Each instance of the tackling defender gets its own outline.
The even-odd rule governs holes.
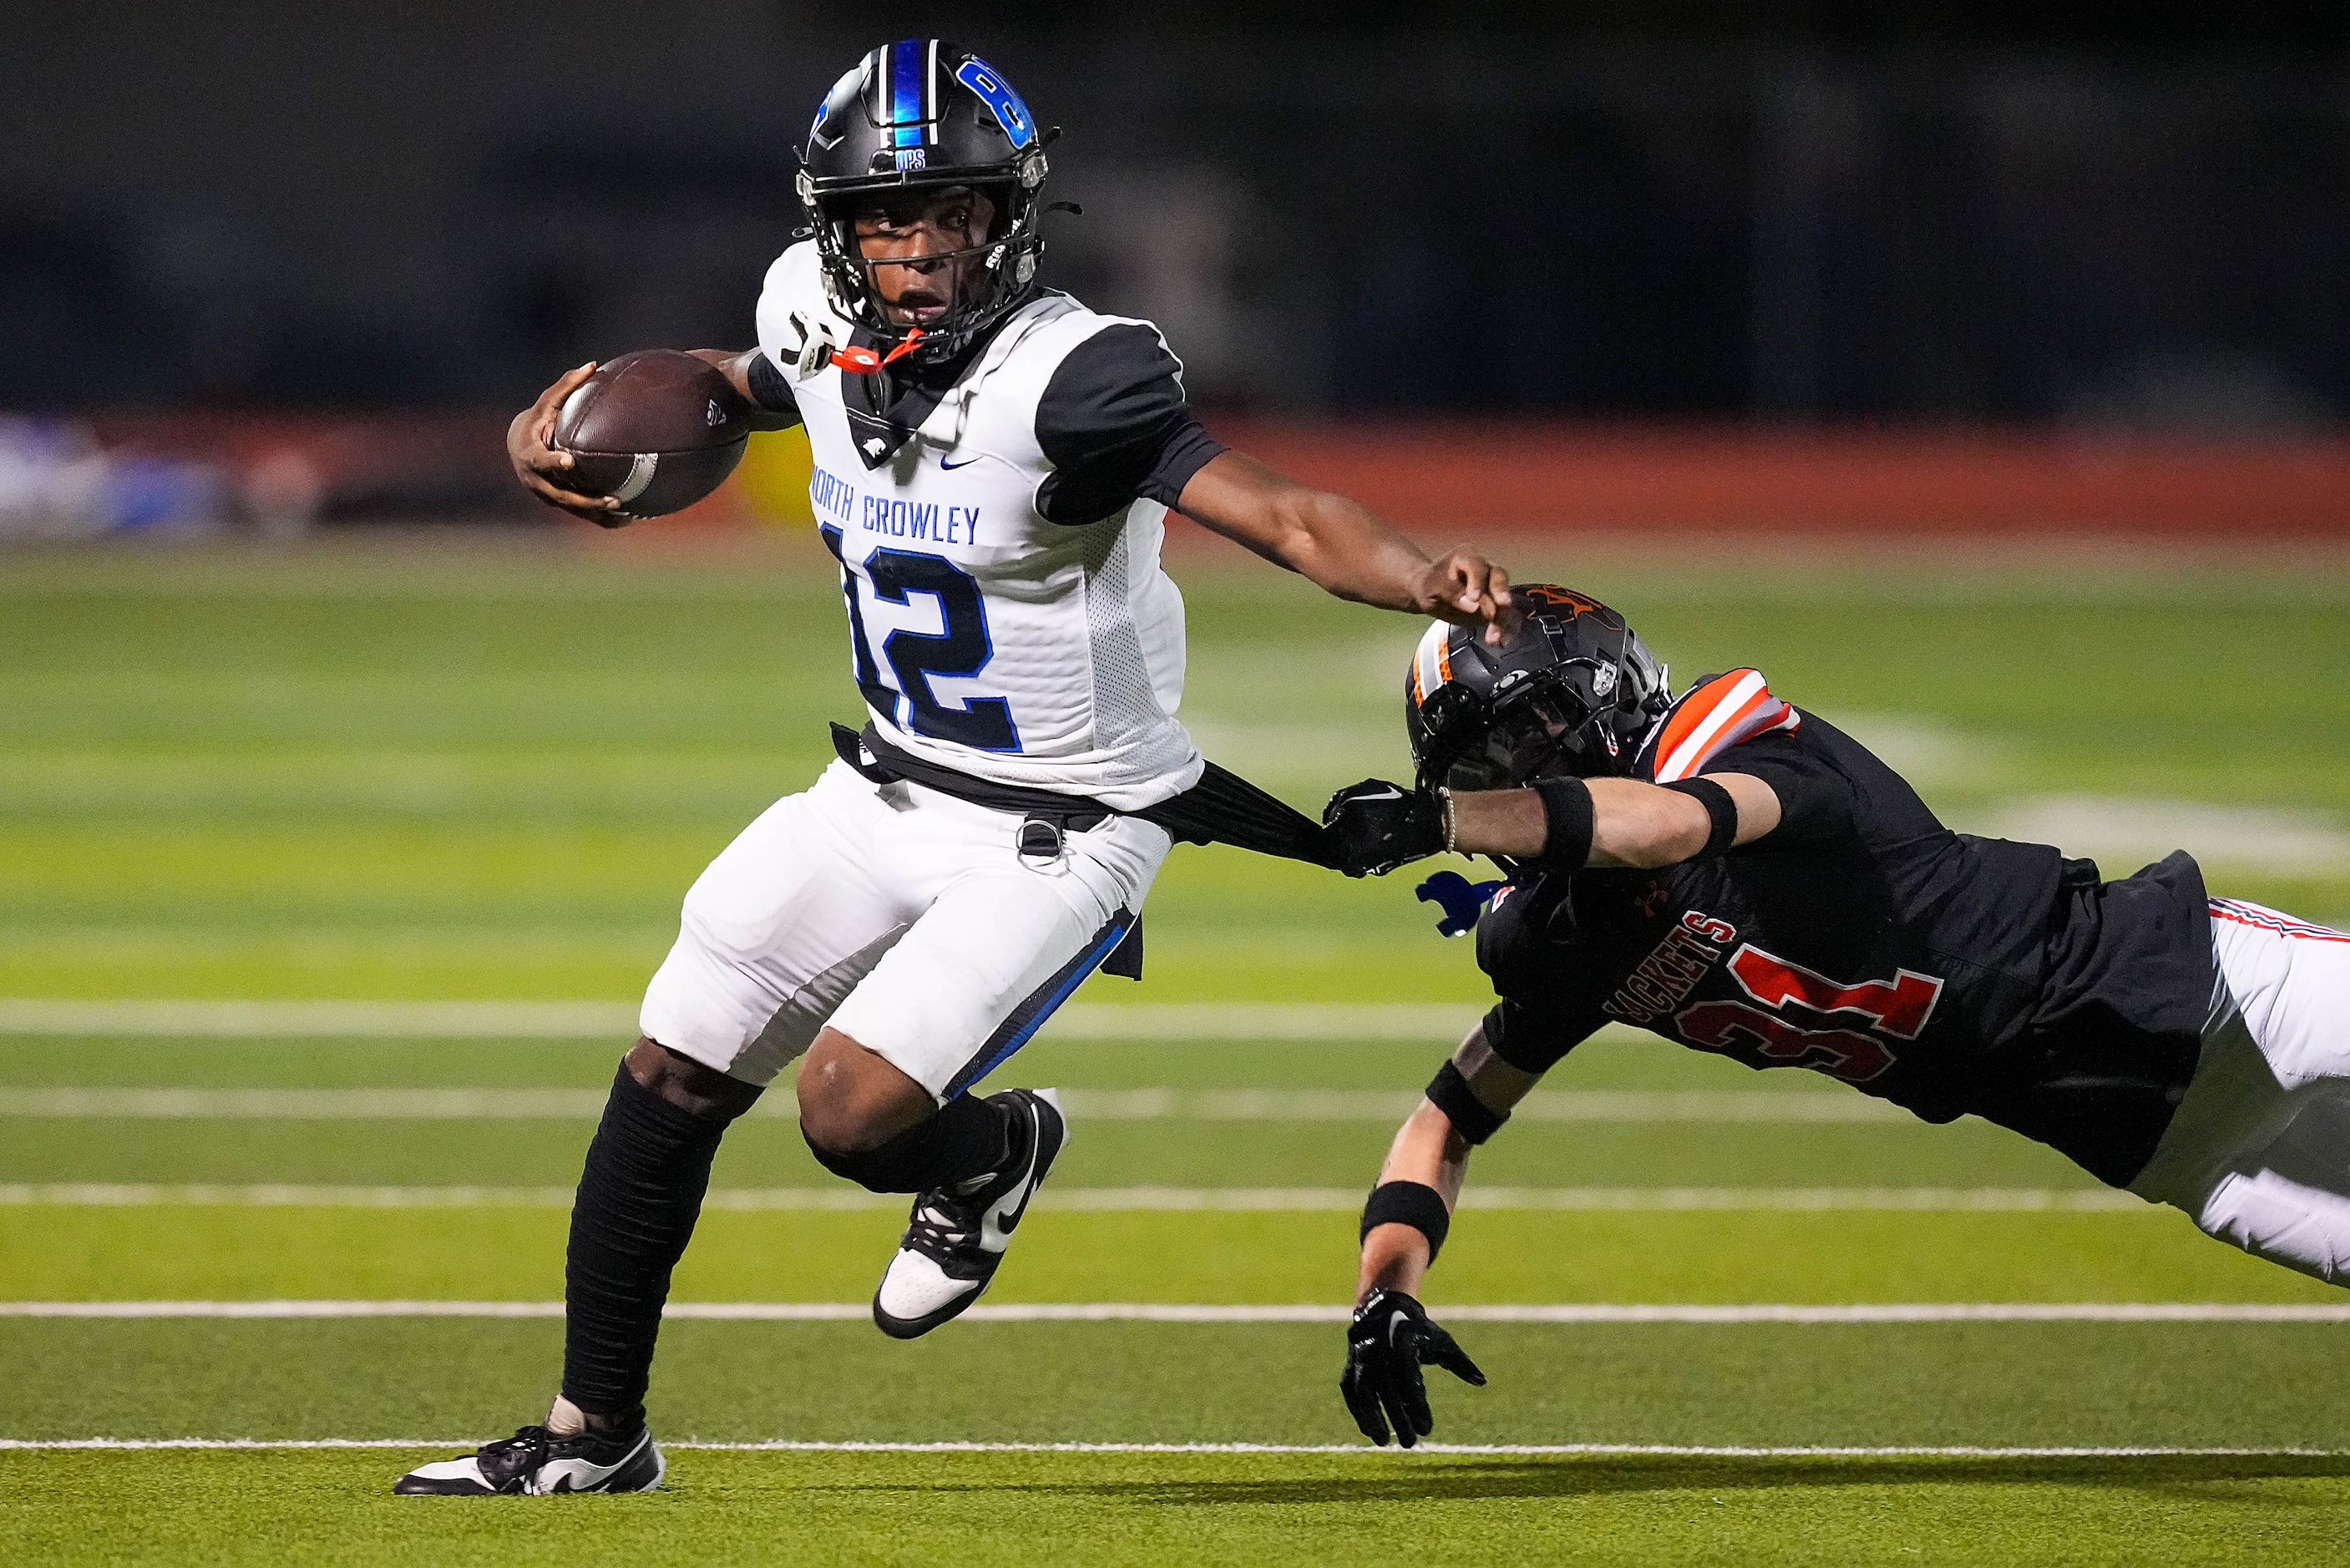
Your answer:
[[[1482,646],[1438,624],[1424,636],[1407,680],[1407,720],[1419,786],[1365,783],[1335,795],[1326,816],[1345,870],[1373,875],[1447,848],[1494,857],[1509,873],[1476,935],[1499,1002],[1444,1065],[1396,1137],[1364,1215],[1359,1292],[1341,1391],[1365,1435],[1409,1447],[1431,1430],[1423,1362],[1482,1385],[1484,1376],[1414,1298],[1442,1242],[1470,1157],[1551,1066],[1607,1022],[1624,1022],[1754,1067],[1810,1066],[1939,1124],[1971,1113],[2060,1150],[2104,1182],[2181,1209],[2209,1235],[2334,1283],[2350,1261],[2350,936],[2237,900],[2208,898],[2198,865],[2183,852],[2116,882],[2052,847],[1974,837],[1947,830],[1894,771],[1815,714],[1788,706],[1750,669],[1708,679],[1674,701],[1662,667],[1618,615],[1582,595],[1537,584],[1514,590],[1527,618],[1498,647]]]
[[[795,1057],[801,1129],[820,1163],[874,1191],[918,1195],[871,1309],[884,1332],[911,1338],[956,1316],[986,1289],[1025,1208],[1067,1137],[1054,1093],[1014,1088],[982,1100],[964,1091],[1013,1054],[1094,968],[1139,977],[1139,909],[1172,841],[1219,841],[1322,861],[1317,826],[1203,760],[1175,715],[1185,670],[1181,597],[1159,560],[1170,507],[1348,600],[1482,626],[1508,619],[1507,576],[1479,554],[1459,550],[1433,562],[1352,500],[1304,487],[1212,440],[1185,402],[1178,364],[1150,324],[1100,315],[1035,283],[1047,140],[1010,83],[979,58],[933,39],[876,47],[831,88],[802,148],[798,191],[814,227],[770,267],[756,309],[757,348],[694,351],[724,372],[758,428],[807,427],[820,535],[841,566],[855,678],[869,711],[862,735],[835,728],[839,758],[810,789],[775,803],[712,863],[685,898],[680,939],[654,978],[579,1182],[570,1231],[562,1388],[543,1425],[400,1479],[404,1495],[650,1490],[665,1473],[642,1407],[669,1278],[693,1230],[721,1134]],[[559,409],[593,366],[563,377],[513,423],[508,448],[521,480],[544,501],[604,524],[624,520],[620,504],[565,488],[570,456],[549,444]]]

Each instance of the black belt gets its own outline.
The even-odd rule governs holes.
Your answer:
[[[1086,831],[1116,815],[1131,815],[1158,825],[1178,842],[1223,844],[1335,869],[1339,865],[1320,826],[1261,788],[1209,761],[1198,784],[1167,800],[1130,812],[1121,812],[1089,798],[993,783],[912,756],[881,738],[869,723],[861,734],[836,723],[831,728],[836,753],[850,767],[877,784],[907,780],[993,809],[1019,814],[1052,834],[1048,848],[1039,836],[1039,853],[1057,853],[1061,834]],[[1022,852],[1031,853],[1027,829],[1024,826]]]

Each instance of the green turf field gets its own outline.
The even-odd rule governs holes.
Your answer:
[[[2336,1561],[2350,1520],[2350,1324],[2250,1318],[2350,1299],[2224,1250],[1997,1128],[1881,1118],[1839,1087],[1606,1035],[1576,1054],[1487,1151],[1430,1299],[1441,1311],[1657,1307],[1669,1321],[1464,1321],[1493,1386],[1439,1390],[1439,1438],[1505,1451],[1399,1457],[1358,1450],[1335,1396],[1339,1331],[1324,1321],[1137,1321],[1164,1307],[1332,1309],[1351,1291],[1352,1215],[1400,1108],[1480,1004],[1470,943],[1439,940],[1407,877],[1361,884],[1230,852],[1179,849],[1151,898],[1146,981],[1099,979],[1003,1075],[1069,1089],[1076,1137],[980,1321],[908,1347],[804,1309],[864,1299],[901,1219],[825,1178],[783,1114],[754,1116],[730,1135],[677,1299],[735,1314],[679,1322],[665,1338],[652,1412],[668,1440],[887,1445],[881,1449],[680,1448],[663,1496],[453,1506],[384,1496],[406,1449],[0,1449],[0,1560],[549,1562],[618,1551],[632,1561]],[[683,887],[741,824],[821,765],[825,720],[853,715],[836,589],[812,553],[791,546],[688,558],[591,542],[503,548],[453,538],[387,547],[0,556],[0,1440],[473,1442],[535,1417],[550,1389],[561,1330],[548,1316],[220,1316],[300,1303],[542,1303],[559,1296],[564,1200],[637,992],[668,944]],[[2117,873],[2180,843],[2204,856],[2213,887],[2339,924],[2350,919],[2350,576],[2336,566],[2080,560],[1672,568],[1616,557],[1572,576],[1622,606],[1683,679],[1740,662],[1883,749],[1960,826],[2049,831]],[[1336,784],[1403,767],[1396,693],[1416,628],[1206,555],[1181,559],[1194,642],[1189,717],[1213,754],[1309,806]],[[345,1027],[221,1027],[203,1002],[519,1002],[506,1033],[411,1007]],[[1887,1304],[2005,1303],[2020,1319],[1885,1321]],[[1688,1320],[1762,1303],[1861,1321]],[[2173,1303],[2168,1321],[2111,1321],[2114,1303]],[[233,1303],[196,1316],[151,1316],[162,1302]],[[100,1003],[167,1003],[129,1024]],[[1072,1452],[1050,1444],[1207,1446]]]

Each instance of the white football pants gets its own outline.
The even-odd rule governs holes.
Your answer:
[[[2243,901],[2213,898],[2210,906],[2219,977],[2195,1076],[2149,1163],[2130,1186],[2137,1195],[2180,1208],[2207,1233],[2265,1258],[2334,1283],[2350,1285],[2350,936]]]
[[[1128,934],[1171,843],[1165,829],[1134,817],[1113,815],[1092,830],[1066,835],[1059,855],[1022,854],[1018,840],[1024,819],[908,782],[879,786],[836,761],[809,790],[777,801],[714,859],[685,896],[679,939],[648,988],[639,1020],[646,1037],[740,1080],[764,1085],[828,1024],[889,1061],[943,1103],[1011,1055]]]

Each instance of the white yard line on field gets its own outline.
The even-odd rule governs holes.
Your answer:
[[[637,1030],[636,1003],[516,1001],[376,1001],[89,1000],[0,998],[0,1034],[98,1035],[242,1039],[305,1037],[626,1039]],[[1483,1010],[1480,1003],[1338,1003],[1296,1002],[1101,1004],[1078,1002],[1061,1007],[1045,1029],[1048,1038],[1105,1040],[1425,1040],[1440,1044],[1455,1044]]]
[[[0,1087],[0,1117],[238,1120],[560,1120],[591,1123],[600,1115],[608,1094],[604,1089],[42,1087]],[[1534,1122],[1835,1124],[1900,1122],[1907,1118],[1898,1106],[1840,1091],[1539,1091],[1517,1107],[1517,1119]],[[1420,1101],[1417,1093],[1379,1090],[1192,1090],[1152,1087],[1119,1090],[1066,1089],[1063,1102],[1072,1116],[1104,1120],[1397,1122]],[[754,1116],[787,1117],[796,1114],[790,1096],[770,1096],[754,1106]]]
[[[1496,1186],[1467,1189],[1461,1207],[1481,1210],[1673,1211],[2154,1212],[2147,1203],[2126,1191],[2111,1189],[2013,1189],[1523,1188]],[[58,1183],[0,1185],[0,1206],[121,1207],[203,1206],[386,1209],[515,1207],[569,1209],[574,1197],[570,1188]],[[1358,1188],[1182,1188],[1148,1187],[1045,1189],[1031,1203],[1037,1210],[1088,1212],[1182,1211],[1359,1211],[1364,1196]],[[716,1189],[708,1193],[704,1209],[729,1211],[813,1211],[902,1209],[907,1199],[845,1185],[813,1189]]]
[[[1899,1324],[1951,1323],[2350,1323],[2350,1303],[1960,1303],[1657,1304],[1610,1303],[1448,1304],[1439,1310],[1445,1322],[1549,1324]],[[0,1302],[0,1317],[57,1319],[139,1319],[278,1320],[390,1318],[547,1319],[564,1316],[562,1302],[279,1300],[276,1301]],[[1324,1324],[1347,1322],[1351,1313],[1344,1304],[1210,1304],[1127,1303],[978,1304],[962,1314],[966,1321],[1007,1323],[1114,1322],[1205,1324]],[[671,1303],[664,1314],[670,1319],[730,1322],[866,1321],[872,1308],[861,1303]]]
[[[248,1039],[314,1036],[354,1038],[600,1038],[633,1033],[639,1009],[632,1003],[494,1001],[459,1002],[162,1000],[104,1001],[0,998],[0,1033]]]
[[[1239,1442],[1087,1442],[812,1440],[772,1439],[748,1442],[662,1441],[666,1451],[697,1451],[924,1454],[965,1453],[1035,1453],[1183,1455],[1387,1455],[1770,1459],[2106,1459],[2178,1458],[2333,1459],[2350,1456],[2350,1449],[2304,1448],[2109,1446],[2102,1447],[1659,1445],[1626,1443],[1467,1444],[1423,1441],[1411,1450],[1383,1449],[1367,1444],[1289,1444]],[[183,1438],[151,1439],[90,1438],[60,1439],[0,1438],[0,1450],[65,1451],[404,1449],[466,1449],[473,1438],[330,1438],[279,1439]]]
[[[2101,859],[2112,874],[2160,858],[2176,848],[2189,848],[2204,867],[2293,877],[2338,877],[2350,872],[2350,832],[2331,814],[2268,806],[2064,794],[2006,800],[1967,826],[1997,836],[2060,846],[2069,853]]]

